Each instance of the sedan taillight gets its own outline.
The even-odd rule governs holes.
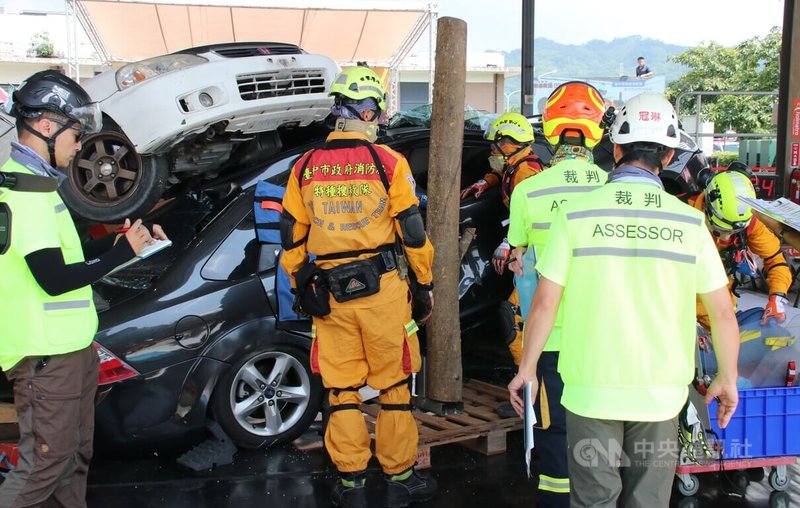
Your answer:
[[[138,376],[139,373],[105,348],[100,345],[96,342],[92,342],[100,361],[98,377],[98,385],[105,385],[114,383]]]

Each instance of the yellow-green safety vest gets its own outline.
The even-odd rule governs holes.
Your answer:
[[[508,241],[512,246],[521,247],[536,248],[537,253],[541,253],[548,240],[551,224],[556,216],[559,206],[565,204],[571,199],[582,194],[596,189],[605,183],[608,175],[602,168],[583,159],[566,159],[540,173],[533,178],[529,178],[520,183],[515,189],[510,202],[510,220],[508,234]],[[561,305],[553,329],[543,350],[550,352],[559,351],[563,313]]]
[[[563,316],[559,370],[565,385],[561,403],[573,413],[590,418],[632,421],[664,421],[675,417],[685,402],[694,371],[695,345],[695,296],[725,287],[727,281],[721,261],[704,221],[703,213],[669,195],[659,185],[648,183],[614,182],[574,199],[561,207],[551,229],[549,240],[536,266],[542,276],[564,287]]]
[[[56,296],[50,296],[39,286],[28,267],[25,256],[36,251],[49,248],[60,248],[66,264],[84,262],[82,246],[70,214],[57,192],[42,193],[20,192],[3,187],[0,191],[0,202],[5,202],[10,210],[10,245],[6,253],[0,256],[0,362],[0,368],[7,372],[24,357],[63,354],[83,349],[90,344],[97,330],[98,321],[90,285]],[[33,174],[24,165],[9,159],[0,170]]]

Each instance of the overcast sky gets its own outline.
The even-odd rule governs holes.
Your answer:
[[[782,26],[784,0],[535,0],[535,36],[548,38],[565,44],[581,44],[593,39],[608,40],[618,37],[638,35],[676,44],[690,46],[705,41],[714,41],[727,46],[735,45],[751,37],[765,35],[773,25]],[[521,12],[522,0],[437,0],[440,16],[459,17],[468,23],[468,51],[515,50],[521,46]],[[201,4],[313,6],[330,7],[344,6],[364,8],[370,5],[413,6],[428,5],[426,1],[406,0],[171,0],[175,3]],[[23,10],[64,10],[64,0],[0,0],[0,6],[6,6],[8,12]]]
[[[610,40],[616,37],[639,35],[678,45],[692,46],[704,41],[714,41],[730,47],[754,36],[763,36],[775,25],[782,26],[784,0],[671,0],[662,2],[654,0],[535,0],[535,36],[548,38],[564,44],[581,44],[593,39]],[[493,49],[509,50],[521,47],[521,0],[438,0],[440,16],[451,16],[463,19],[468,23],[468,46],[470,51]]]

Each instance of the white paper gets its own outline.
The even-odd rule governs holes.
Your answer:
[[[779,198],[773,201],[768,201],[756,198],[752,198],[744,196],[736,196],[739,201],[748,205],[755,209],[796,230],[800,231],[800,206],[786,198]]]
[[[531,452],[534,447],[534,439],[533,430],[534,426],[537,422],[533,406],[534,396],[532,392],[532,382],[527,382],[524,388],[524,439],[525,457],[527,476],[529,479],[531,476]]]
[[[112,274],[129,266],[141,260],[145,259],[162,250],[173,245],[171,240],[164,240],[154,239],[153,243],[145,246],[140,253],[128,261],[118,266],[109,272],[107,275]]]

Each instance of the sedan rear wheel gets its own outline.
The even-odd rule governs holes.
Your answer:
[[[320,379],[310,373],[308,353],[290,346],[278,346],[271,350],[252,352],[236,363],[226,374],[215,390],[212,406],[217,420],[237,445],[247,448],[255,448],[290,442],[307,429],[320,410],[322,389]]]

